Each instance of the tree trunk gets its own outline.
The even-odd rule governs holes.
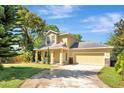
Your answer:
[[[27,42],[26,40],[27,43],[26,48],[30,47],[29,46],[33,47],[33,42],[30,36],[26,27],[25,27],[23,28],[22,28],[27,38]],[[31,49],[32,51],[32,48]]]
[[[2,62],[2,58],[0,56],[0,65]]]

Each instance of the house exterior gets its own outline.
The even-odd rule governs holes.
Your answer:
[[[91,42],[77,42],[75,38],[71,34],[67,33],[65,33],[55,32],[51,30],[46,33],[45,34],[45,39],[44,43],[40,48],[36,49],[34,49],[35,55],[35,62],[39,61],[38,60],[38,55],[40,52],[40,61],[44,61],[45,58],[48,53],[49,53],[50,57],[50,64],[58,64],[62,65],[67,64],[83,64],[94,65],[109,66],[110,64],[110,53],[113,47],[103,44]]]

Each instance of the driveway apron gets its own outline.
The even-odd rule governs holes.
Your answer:
[[[59,66],[58,68],[56,68],[50,70],[46,70],[39,73],[35,75],[31,78],[26,80],[22,85],[21,88],[108,88],[107,84],[106,86],[102,81],[101,82],[97,76],[98,71],[103,67],[101,66],[84,65],[67,65],[63,66]]]

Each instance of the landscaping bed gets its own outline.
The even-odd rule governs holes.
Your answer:
[[[104,67],[98,74],[98,76],[103,82],[111,87],[115,88],[119,88],[124,87],[124,86],[122,86],[119,84],[121,79],[121,76],[116,72],[114,67]]]
[[[31,77],[35,74],[36,74],[41,71],[45,70],[49,70],[51,67],[50,65],[44,64],[4,64],[4,70],[0,70],[0,88],[16,88],[20,86],[26,79]]]

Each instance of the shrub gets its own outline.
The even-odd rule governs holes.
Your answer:
[[[27,50],[23,53],[24,61],[25,62],[32,62],[33,60],[33,52],[28,50]]]
[[[19,62],[23,62],[24,60],[24,56],[23,55],[19,55],[13,58],[14,59],[14,63]]]
[[[124,80],[124,51],[120,53],[117,58],[117,63],[115,65],[115,69],[117,72],[118,73],[122,76],[122,80]]]
[[[4,68],[4,67],[1,63],[0,65],[0,70],[3,70]]]

